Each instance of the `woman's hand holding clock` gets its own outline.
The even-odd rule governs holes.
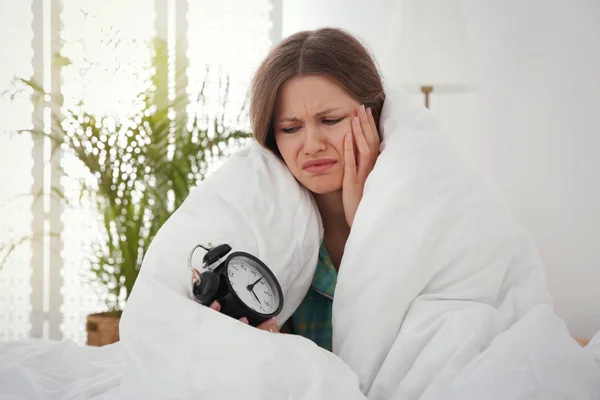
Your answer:
[[[276,322],[276,320],[274,317],[265,321],[257,326],[257,328],[263,330],[268,331],[274,333],[279,333],[279,329]],[[216,311],[220,313],[221,306],[216,300],[209,307]],[[248,324],[249,322],[247,318],[243,317],[238,320],[243,323]]]

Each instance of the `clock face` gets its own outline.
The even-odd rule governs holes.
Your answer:
[[[268,315],[277,311],[280,302],[279,295],[276,285],[270,274],[265,271],[262,265],[252,259],[240,255],[231,259],[227,266],[227,273],[232,289],[242,302],[249,308],[258,313]]]

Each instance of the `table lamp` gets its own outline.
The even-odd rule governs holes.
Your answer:
[[[429,97],[432,92],[437,93],[464,92],[476,89],[475,71],[468,45],[464,21],[458,0],[403,0],[396,3],[390,34],[390,40],[386,78],[392,85],[397,85],[410,92],[423,92],[425,99],[425,106],[429,109]]]

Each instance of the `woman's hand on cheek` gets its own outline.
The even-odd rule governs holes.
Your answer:
[[[342,184],[342,194],[344,210],[347,223],[351,227],[359,204],[362,198],[365,181],[372,170],[379,154],[379,147],[380,141],[376,126],[370,109],[365,110],[364,106],[360,106],[358,113],[358,117],[354,118],[351,124],[352,128],[352,133],[345,136],[344,143],[344,176]],[[354,146],[357,148],[357,157],[355,157]]]

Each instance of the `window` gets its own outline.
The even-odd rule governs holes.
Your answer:
[[[280,33],[279,5],[271,0],[214,2],[205,0],[157,0],[150,2],[143,0],[32,0],[7,3],[0,19],[0,29],[5,51],[14,55],[8,64],[0,67],[0,89],[3,93],[0,105],[0,175],[3,187],[0,193],[0,244],[0,258],[6,253],[8,244],[35,231],[46,232],[46,236],[17,247],[10,255],[0,274],[0,339],[35,337],[58,339],[65,337],[80,343],[85,343],[85,319],[87,314],[101,310],[108,291],[93,280],[87,261],[91,240],[103,230],[93,208],[93,192],[80,196],[82,181],[86,180],[86,172],[76,158],[65,152],[51,162],[49,142],[11,133],[37,124],[48,131],[49,109],[42,103],[34,107],[30,93],[22,93],[12,102],[10,96],[16,89],[11,83],[13,76],[34,77],[46,90],[63,94],[63,108],[84,107],[87,112],[122,119],[130,118],[136,106],[135,92],[147,77],[142,73],[150,60],[148,41],[157,36],[168,40],[170,55],[170,96],[177,90],[186,90],[190,98],[189,111],[194,112],[202,83],[206,81],[205,93],[209,109],[214,110],[222,106],[223,83],[229,78],[229,101],[225,107],[230,122],[234,120],[243,106],[252,73]],[[51,187],[58,184],[69,204],[52,200]],[[42,201],[34,202],[31,194],[37,189],[44,193]],[[183,80],[176,79],[177,63],[184,65]],[[189,62],[187,68],[175,55],[185,53]],[[238,124],[249,130],[249,122],[243,118]],[[213,170],[219,165],[219,160],[214,160]],[[53,62],[62,68],[49,68]],[[48,235],[51,231],[61,235]]]

